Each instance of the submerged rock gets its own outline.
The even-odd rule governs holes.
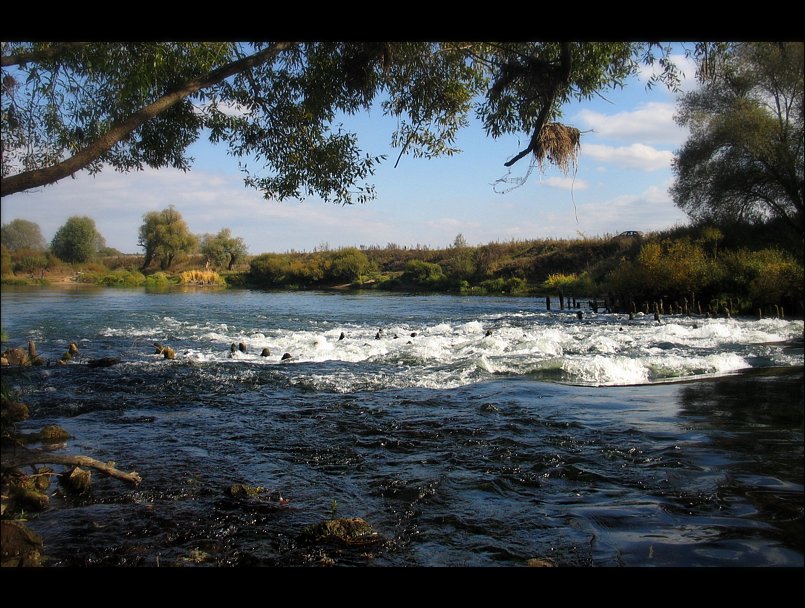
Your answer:
[[[108,367],[112,366],[121,362],[121,359],[113,357],[105,357],[103,358],[91,360],[86,363],[86,366],[90,368],[99,368]]]
[[[377,543],[384,539],[362,518],[340,518],[325,521],[305,528],[299,538],[301,542],[312,543],[337,542],[349,545],[361,545]]]
[[[260,487],[247,485],[240,483],[236,483],[227,487],[225,491],[226,494],[231,497],[256,496],[264,492],[266,490]]]

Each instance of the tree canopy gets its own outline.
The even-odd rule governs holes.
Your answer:
[[[244,260],[248,254],[248,249],[244,240],[239,237],[233,237],[229,228],[224,228],[217,235],[206,234],[201,237],[200,251],[214,267],[232,270],[237,263]]]
[[[61,260],[71,263],[81,263],[89,261],[96,253],[105,247],[105,241],[97,230],[93,219],[86,216],[71,216],[66,222],[56,233],[51,244],[51,250]]]
[[[656,80],[675,87],[679,74],[670,59],[671,48],[654,43],[626,42],[324,42],[183,43],[165,42],[92,43],[2,42],[2,196],[53,183],[84,169],[93,174],[109,166],[122,172],[151,167],[191,168],[187,147],[203,135],[227,146],[230,154],[240,159],[246,182],[274,200],[314,195],[339,203],[365,202],[375,195],[368,179],[383,157],[362,151],[356,136],[343,127],[342,118],[379,104],[383,112],[399,119],[390,141],[403,154],[427,157],[456,154],[455,137],[474,112],[490,137],[521,133],[529,143],[504,163],[509,166],[525,157],[567,168],[579,148],[579,130],[559,123],[562,105],[620,86],[644,64],[659,64]]]
[[[144,221],[140,228],[138,244],[145,249],[143,270],[149,267],[154,260],[158,259],[162,270],[167,270],[179,257],[193,252],[198,245],[198,239],[190,230],[179,212],[172,205],[159,212],[150,212],[144,215]]]
[[[8,223],[3,225],[1,230],[0,239],[3,245],[11,251],[15,251],[23,249],[40,250],[46,249],[47,244],[41,232],[39,225],[34,222],[22,219],[15,219]]]
[[[804,168],[803,155],[803,95],[804,62],[802,42],[746,42],[729,45],[722,54],[721,65],[699,89],[684,96],[679,105],[678,122],[690,129],[690,137],[673,161],[677,180],[671,191],[676,204],[696,220],[735,221],[759,221],[776,218],[785,222],[801,246],[805,224],[803,201]]]

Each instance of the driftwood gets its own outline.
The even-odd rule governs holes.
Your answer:
[[[14,468],[38,464],[56,464],[88,467],[93,468],[111,477],[137,485],[142,481],[141,476],[135,471],[128,473],[119,470],[110,464],[86,456],[74,455],[61,455],[48,452],[36,452],[27,450],[18,454],[3,456],[3,468]]]

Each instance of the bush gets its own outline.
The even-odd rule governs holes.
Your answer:
[[[404,272],[400,279],[402,283],[418,288],[435,289],[441,286],[445,280],[445,276],[440,265],[435,263],[426,262],[419,260],[410,260],[407,264]]]
[[[152,275],[146,277],[144,285],[147,290],[151,290],[158,291],[163,290],[177,283],[171,280],[165,272],[157,272]]]
[[[192,270],[179,273],[179,284],[204,285],[225,285],[225,281],[217,272],[213,271]]]
[[[146,281],[145,276],[138,271],[131,271],[122,269],[118,269],[101,276],[96,280],[100,284],[109,287],[138,287],[144,285]]]

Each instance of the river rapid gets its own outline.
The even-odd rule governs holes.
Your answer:
[[[63,451],[88,455],[143,475],[137,488],[95,474],[89,496],[52,498],[52,508],[30,519],[29,526],[44,537],[50,565],[259,565],[522,566],[535,558],[566,566],[803,566],[803,321],[667,316],[659,320],[582,310],[546,311],[543,301],[525,298],[395,295],[391,294],[188,290],[152,294],[142,290],[2,288],[2,325],[14,347],[32,340],[50,365],[2,375],[32,411],[21,431],[58,423],[72,435]],[[363,547],[305,543],[301,535],[306,526],[334,517],[363,517],[380,534],[380,541]],[[229,497],[225,489],[237,481],[266,490],[255,497]],[[70,365],[55,365],[72,340],[80,354]],[[83,364],[106,356],[121,359],[112,367],[92,368]],[[175,361],[155,353],[155,341],[176,349]]]

